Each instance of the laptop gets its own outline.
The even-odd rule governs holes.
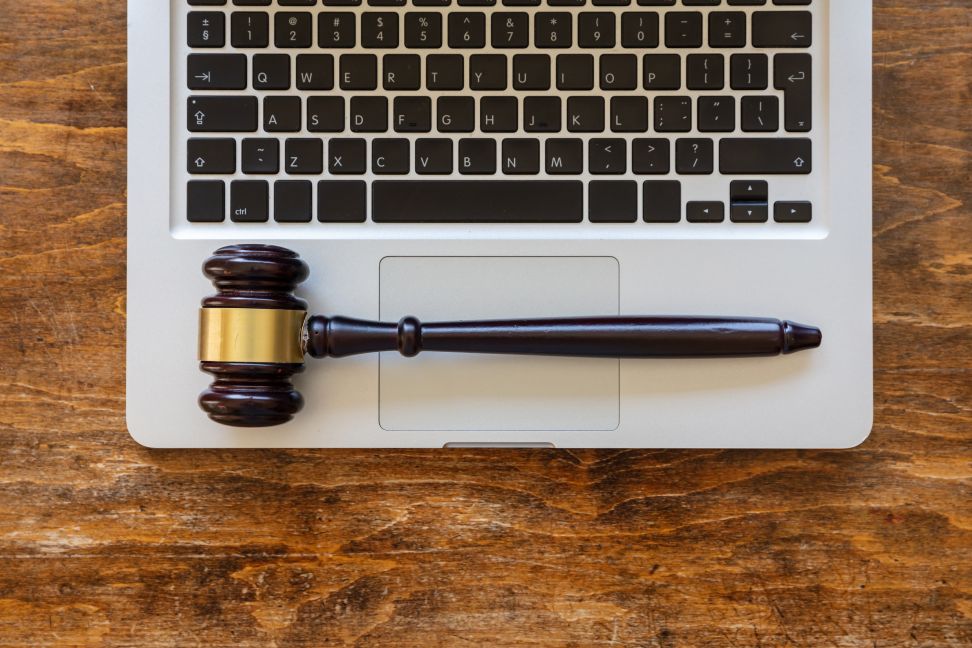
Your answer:
[[[129,0],[129,148],[127,421],[132,437],[146,446],[171,448],[500,446],[666,448],[837,448],[855,446],[868,436],[872,422],[871,230],[871,3],[866,0]],[[239,243],[274,244],[298,252],[311,271],[297,292],[313,312],[395,322],[408,315],[428,321],[635,315],[775,317],[810,324],[823,330],[823,345],[809,352],[773,358],[636,359],[385,353],[314,361],[295,380],[307,404],[291,422],[265,430],[226,427],[208,419],[196,400],[212,379],[198,369],[199,302],[215,291],[199,268],[216,248]]]

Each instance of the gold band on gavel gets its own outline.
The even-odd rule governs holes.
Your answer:
[[[202,308],[200,312],[199,360],[205,362],[262,363],[303,363],[302,330],[307,315],[306,311],[270,309],[221,308]]]

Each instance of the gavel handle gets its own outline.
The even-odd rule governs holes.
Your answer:
[[[357,354],[396,350],[406,356],[413,356],[423,351],[554,356],[648,358],[772,356],[818,347],[822,337],[821,331],[814,327],[773,319],[757,318],[613,317],[420,323],[415,317],[406,317],[396,324],[337,317],[312,316],[307,323],[306,352],[314,358],[351,356]]]

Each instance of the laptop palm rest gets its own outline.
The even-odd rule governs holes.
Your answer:
[[[615,359],[585,359],[426,353],[410,359],[389,352],[380,357],[379,419],[382,428],[390,431],[445,430],[460,432],[574,430],[612,430],[619,425],[619,361]],[[380,317],[392,321],[408,314],[425,321],[473,319],[495,319],[619,314],[619,264],[613,257],[386,257],[380,264]],[[467,440],[489,441],[480,435]]]

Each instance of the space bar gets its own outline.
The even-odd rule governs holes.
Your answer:
[[[504,181],[482,180],[450,180],[387,181],[379,180],[372,183],[372,220],[376,222],[441,223],[524,223],[581,222],[583,218],[583,186],[581,181],[539,180],[516,180]]]

